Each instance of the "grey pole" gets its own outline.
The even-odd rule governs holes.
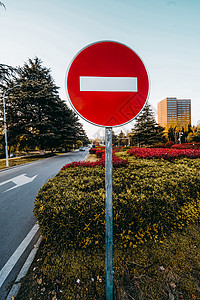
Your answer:
[[[108,300],[112,300],[113,298],[113,217],[112,196],[112,127],[106,127],[105,130],[106,149],[105,162],[105,179],[106,201],[105,206],[106,218],[106,299]]]
[[[7,137],[7,130],[6,121],[6,117],[5,102],[5,97],[6,91],[4,91],[3,98],[3,103],[4,119],[4,124],[5,140],[5,146],[6,162],[6,167],[9,167],[8,156],[8,152]]]
[[[6,167],[9,167],[8,154],[8,149],[7,136],[7,132],[6,117],[5,96],[7,91],[11,90],[16,87],[17,87],[21,85],[16,85],[4,91],[3,96],[3,103],[4,119],[4,123],[5,139],[5,146],[6,162]]]

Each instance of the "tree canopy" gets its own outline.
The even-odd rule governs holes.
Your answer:
[[[9,83],[11,79],[11,78],[14,74],[16,69],[10,66],[4,64],[0,64],[0,90],[2,90],[3,91]]]
[[[162,142],[164,138],[163,135],[164,128],[160,126],[156,123],[153,111],[150,105],[150,104],[147,103],[141,112],[136,119],[136,121],[132,130],[132,141],[138,145],[140,146],[143,145],[154,145],[154,144]]]
[[[58,89],[53,80],[50,69],[43,66],[42,61],[36,57],[33,59],[29,59],[22,67],[18,67],[17,69],[15,78],[9,83],[9,88],[6,101],[7,122],[8,134],[8,144],[15,148],[19,145],[20,149],[30,148],[51,149],[59,147],[64,147],[68,144],[73,144],[80,136],[85,136],[85,133],[77,117],[73,111],[69,109],[65,102],[59,98]]]
[[[198,142],[199,144],[200,140],[200,127],[198,126],[197,126],[195,135],[193,136],[192,141],[194,142]]]
[[[0,1],[0,6],[4,7],[5,10],[6,8],[6,7],[3,2]]]

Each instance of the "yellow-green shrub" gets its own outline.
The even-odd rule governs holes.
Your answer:
[[[167,161],[138,159],[130,158],[130,162],[128,166],[113,170],[113,198],[114,220],[114,243],[123,248],[128,246],[134,247],[138,244],[142,244],[149,240],[159,241],[175,230],[180,229],[187,224],[199,221],[199,200],[200,178],[199,173],[200,159],[193,160],[183,159],[172,163]],[[72,248],[83,248],[96,247],[105,245],[105,200],[104,181],[105,172],[103,168],[97,166],[93,168],[82,167],[63,170],[53,179],[43,186],[35,200],[35,207],[34,211],[39,223],[42,234],[46,240],[50,242],[55,249]]]

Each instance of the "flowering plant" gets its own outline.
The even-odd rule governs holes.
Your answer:
[[[172,145],[171,149],[172,148],[177,149],[200,149],[200,143],[185,143],[181,144],[176,144]]]
[[[97,158],[101,158],[104,152],[105,151],[99,150],[97,150],[96,153]]]
[[[170,160],[182,157],[193,158],[200,158],[200,150],[190,149],[180,149],[156,148],[131,148],[128,152],[129,155],[132,155],[136,157],[145,158],[154,158],[165,159]]]
[[[96,148],[91,148],[89,151],[90,154],[95,154],[97,150]]]
[[[174,144],[174,142],[172,141],[167,141],[164,146],[166,147],[164,148],[171,148]]]
[[[61,170],[68,169],[66,168],[83,167],[91,167],[100,166],[104,167],[105,165],[105,151],[102,155],[101,159],[94,162],[86,162],[84,161],[74,162],[67,164],[64,166],[63,166]],[[113,162],[113,167],[117,167],[126,166],[128,164],[128,160],[126,160],[119,158],[113,153],[113,158],[112,156]]]

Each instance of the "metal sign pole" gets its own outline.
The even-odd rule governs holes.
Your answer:
[[[5,141],[5,147],[6,163],[6,167],[9,167],[8,154],[8,149],[7,136],[7,132],[6,117],[6,109],[5,100],[5,96],[7,91],[4,91],[3,98],[3,103],[4,119],[4,125]]]
[[[106,127],[105,130],[106,151],[105,158],[105,179],[106,201],[105,206],[106,218],[106,299],[108,300],[112,300],[113,298],[113,218],[112,197],[112,127]]]

